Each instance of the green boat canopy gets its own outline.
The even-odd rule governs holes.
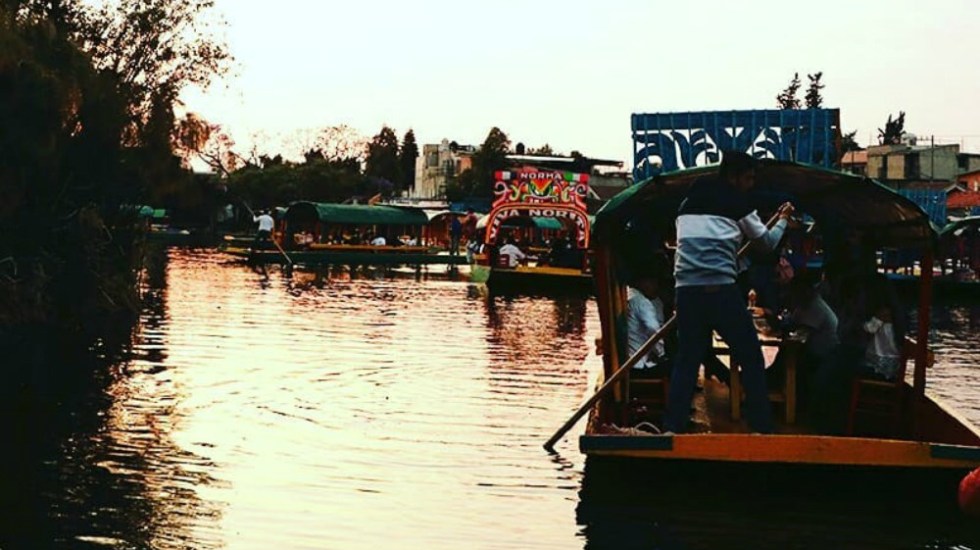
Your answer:
[[[975,229],[980,228],[980,216],[973,216],[971,217],[967,217],[948,224],[941,229],[940,233],[940,237],[945,239],[958,236],[958,232],[962,234],[961,230],[971,228]]]
[[[539,217],[516,216],[507,219],[503,222],[503,226],[508,227],[526,227],[532,225],[537,229],[548,230],[560,230],[567,229],[557,218]],[[489,216],[482,216],[479,220],[476,226],[478,230],[485,228]]]
[[[913,202],[874,180],[861,176],[794,162],[759,160],[755,175],[755,186],[750,193],[750,199],[764,220],[784,202],[791,201],[800,212],[812,217],[821,233],[840,236],[857,235],[878,246],[914,247],[923,248],[935,246],[936,231],[925,212]],[[636,226],[660,232],[671,232],[678,209],[693,182],[701,176],[717,176],[719,165],[711,165],[659,175],[632,186],[614,197],[597,213],[593,233],[595,244],[612,243]]]
[[[427,224],[428,218],[422,209],[381,205],[356,205],[304,202],[296,202],[289,206],[285,214],[286,223],[307,223],[316,220],[324,224],[363,225],[388,225],[423,226]]]

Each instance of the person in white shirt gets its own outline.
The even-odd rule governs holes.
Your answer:
[[[865,351],[864,368],[865,373],[886,380],[894,380],[900,367],[900,352],[896,338],[891,309],[887,306],[880,306],[872,317],[864,323],[863,328],[870,338]]]
[[[666,320],[663,302],[660,297],[660,285],[655,276],[648,273],[635,275],[627,288],[626,322],[627,338],[627,357],[632,357],[653,334],[660,330]],[[654,346],[650,353],[633,367],[633,375],[644,377],[666,375],[669,371],[663,339]]]
[[[370,244],[373,246],[386,246],[386,241],[385,237],[379,234],[372,240]]]
[[[527,255],[515,244],[513,239],[508,239],[505,245],[500,248],[499,253],[500,257],[507,257],[506,263],[509,268],[514,268],[518,266],[520,262],[526,259]]]
[[[258,223],[258,227],[254,242],[253,243],[253,249],[258,247],[259,243],[270,239],[275,223],[271,215],[269,215],[268,211],[261,211],[258,216],[253,216],[253,221]]]

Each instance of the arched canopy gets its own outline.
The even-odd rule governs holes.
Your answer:
[[[755,187],[750,194],[750,199],[761,213],[772,213],[783,202],[792,201],[799,211],[811,216],[823,234],[856,235],[866,242],[878,246],[929,248],[935,246],[936,232],[926,213],[910,200],[869,178],[792,162],[760,160],[755,173]],[[597,213],[593,234],[597,247],[614,242],[636,224],[656,224],[664,227],[673,225],[679,206],[693,183],[699,176],[716,176],[720,166],[715,165],[659,175],[632,186],[615,197]]]
[[[500,208],[496,208],[478,223],[478,228],[482,224],[485,228],[485,242],[489,244],[495,244],[501,228],[510,221],[522,217],[528,219],[528,224],[533,224],[540,229],[562,229],[569,225],[576,233],[576,243],[579,248],[587,248],[589,243],[590,229],[590,217],[584,212],[576,207],[557,205],[511,204]]]

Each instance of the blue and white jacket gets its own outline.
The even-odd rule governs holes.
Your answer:
[[[726,285],[735,283],[738,272],[737,263],[737,251],[746,238],[759,241],[771,250],[777,246],[786,228],[786,220],[779,220],[770,231],[760,219],[756,210],[751,207],[745,194],[715,178],[701,177],[693,184],[687,198],[681,205],[676,222],[677,244],[674,273],[677,287],[690,286]]]

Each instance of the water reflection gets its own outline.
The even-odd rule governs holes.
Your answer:
[[[115,365],[102,385],[83,391],[63,415],[20,413],[37,421],[3,439],[26,452],[5,454],[3,508],[11,511],[0,547],[36,547],[165,548],[576,548],[658,548],[979,547],[956,512],[912,499],[864,499],[865,486],[846,495],[816,496],[802,490],[757,495],[751,486],[733,490],[724,477],[676,475],[646,464],[630,468],[585,466],[572,432],[551,456],[540,445],[581,404],[598,363],[590,342],[599,333],[594,301],[575,299],[488,296],[483,286],[469,285],[442,271],[342,269],[296,273],[289,280],[273,268],[267,278],[211,253],[170,249],[147,263],[145,308],[131,358]],[[977,310],[955,308],[937,314],[938,358],[930,387],[955,399],[973,420],[980,419],[972,366],[980,355],[975,336]]]

